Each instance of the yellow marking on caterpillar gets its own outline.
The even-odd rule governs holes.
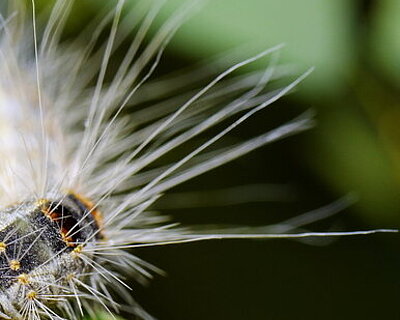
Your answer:
[[[34,300],[37,296],[38,294],[37,292],[32,290],[33,291],[29,291],[26,296],[26,298],[30,300]]]
[[[82,252],[83,248],[83,246],[82,245],[78,245],[77,247],[73,249],[74,250],[70,252],[72,253],[70,253],[73,258],[78,258],[80,253]]]
[[[19,270],[21,266],[20,261],[16,260],[11,260],[9,263],[9,265],[10,269],[15,271]]]
[[[21,274],[17,277],[18,282],[22,284],[26,285],[30,283],[29,275],[25,273]]]

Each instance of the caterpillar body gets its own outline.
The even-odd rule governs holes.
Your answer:
[[[161,106],[143,98],[151,86],[147,84],[170,38],[187,17],[193,1],[187,3],[168,19],[147,45],[142,42],[163,2],[157,0],[146,10],[139,6],[124,14],[124,0],[114,1],[112,10],[82,34],[87,46],[60,41],[63,26],[73,5],[73,0],[55,0],[47,23],[37,25],[35,1],[9,1],[8,14],[1,16],[0,31],[0,212],[0,320],[80,319],[85,313],[94,315],[99,308],[116,314],[121,306],[113,297],[118,294],[126,299],[125,309],[144,319],[153,319],[134,302],[120,274],[128,273],[140,279],[157,269],[126,250],[133,247],[151,246],[219,238],[252,238],[324,236],[328,233],[282,234],[244,234],[240,229],[202,233],[168,224],[163,218],[148,209],[166,190],[271,142],[310,128],[312,121],[309,116],[303,116],[250,140],[212,152],[205,150],[254,114],[286,94],[309,73],[304,74],[285,87],[267,93],[264,86],[279,75],[274,63],[264,71],[250,74],[230,83],[224,79],[240,67],[278,51],[280,47],[272,48],[228,68],[192,95],[164,101],[161,93],[152,90],[152,99],[163,101]],[[208,129],[230,120],[230,124],[183,157],[168,165],[152,167],[153,163],[168,153],[189,142]],[[137,33],[119,65],[111,73],[109,65],[115,51],[135,28]],[[136,96],[148,103],[146,108],[125,116],[122,110],[137,106]],[[99,46],[101,35],[111,25],[107,41]]]

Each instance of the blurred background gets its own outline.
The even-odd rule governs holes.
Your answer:
[[[340,213],[309,226],[314,231],[340,230],[345,231],[381,228],[398,228],[400,224],[400,7],[399,0],[339,0],[331,1],[309,0],[212,0],[207,2],[178,32],[168,47],[158,72],[160,76],[180,68],[189,67],[236,48],[253,53],[283,42],[280,63],[293,65],[298,75],[314,65],[315,70],[292,94],[282,99],[231,134],[232,142],[249,138],[276,126],[309,109],[316,111],[317,126],[310,131],[263,148],[172,190],[170,200],[159,203],[157,209],[187,224],[216,224],[262,226],[277,222],[332,203],[351,193],[355,201]],[[255,241],[251,240],[216,241],[137,250],[136,254],[166,271],[168,276],[158,276],[145,287],[135,283],[133,293],[144,308],[160,320],[251,319],[400,319],[400,261],[399,236],[394,233],[336,239],[332,241],[314,241],[310,244],[284,240]],[[81,0],[66,30],[73,36],[100,10],[101,1]],[[161,24],[182,1],[168,0],[154,27]],[[231,200],[239,193],[239,201]],[[129,7],[135,0],[127,0]]]

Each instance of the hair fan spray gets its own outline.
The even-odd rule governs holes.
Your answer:
[[[201,72],[188,73],[160,81],[156,90],[149,81],[170,39],[197,5],[195,1],[188,1],[169,17],[146,44],[144,40],[164,1],[138,1],[131,10],[124,8],[124,0],[111,1],[112,6],[100,17],[89,24],[76,39],[65,41],[60,40],[74,0],[50,0],[52,9],[45,23],[39,22],[34,0],[5,1],[7,8],[0,21],[0,319],[16,320],[63,319],[79,319],[89,313],[93,318],[100,309],[116,315],[121,310],[144,319],[153,319],[133,300],[129,286],[122,280],[128,274],[139,280],[150,277],[158,269],[131,253],[131,248],[182,243],[212,239],[249,238],[294,238],[367,233],[376,231],[345,233],[298,233],[294,231],[311,219],[298,219],[279,232],[269,233],[243,228],[208,230],[182,227],[149,209],[165,192],[178,185],[265,145],[311,128],[313,121],[308,113],[265,133],[243,142],[220,148],[212,147],[243,122],[291,91],[310,71],[283,87],[268,91],[265,85],[283,76],[276,62],[279,46],[267,50],[227,68],[214,77],[209,69],[210,82],[199,89],[166,99],[164,89],[181,89],[193,85]],[[267,56],[271,58],[265,70],[232,77],[235,71]],[[190,145],[190,151],[168,164],[157,165],[157,160],[184,145]],[[110,66],[116,53],[134,32],[133,39],[115,68]],[[220,130],[205,141],[197,143],[196,137],[217,125]]]

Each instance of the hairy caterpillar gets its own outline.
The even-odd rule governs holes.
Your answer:
[[[10,1],[9,14],[1,17],[0,60],[0,128],[1,132],[0,155],[1,210],[0,217],[0,318],[24,320],[47,319],[79,319],[85,312],[93,314],[101,308],[113,313],[125,309],[145,319],[152,318],[131,299],[121,275],[128,272],[138,278],[145,277],[153,267],[126,250],[132,248],[222,238],[285,238],[330,235],[326,233],[286,233],[301,225],[293,223],[281,233],[271,234],[260,233],[246,234],[242,229],[209,231],[205,233],[179,227],[150,211],[149,207],[168,189],[241,156],[266,144],[310,128],[313,120],[306,114],[271,131],[239,144],[211,151],[207,149],[251,116],[289,92],[309,73],[304,74],[288,85],[270,92],[265,92],[265,86],[280,74],[275,68],[274,55],[280,47],[272,48],[228,68],[191,96],[164,101],[162,94],[153,90],[151,99],[146,100],[147,82],[153,73],[170,38],[187,17],[192,1],[169,18],[148,44],[144,46],[143,39],[163,2],[156,2],[148,9],[123,13],[124,0],[116,1],[113,10],[105,14],[98,24],[82,31],[86,46],[60,41],[62,30],[73,4],[72,0],[56,0],[46,26],[36,25],[35,1]],[[218,124],[224,124],[223,129],[182,157],[163,167],[152,165],[158,160]],[[271,66],[264,71],[248,75],[232,84],[224,80],[234,71],[267,55],[272,55]],[[114,53],[132,30],[132,21],[137,22],[137,34],[118,66],[111,73],[109,65]],[[125,298],[128,306],[120,306],[112,296],[116,293]],[[98,44],[109,23],[111,27],[106,42]],[[135,107],[142,108],[126,116],[123,110]],[[139,107],[140,96],[146,108]],[[161,105],[153,102],[161,99]]]

